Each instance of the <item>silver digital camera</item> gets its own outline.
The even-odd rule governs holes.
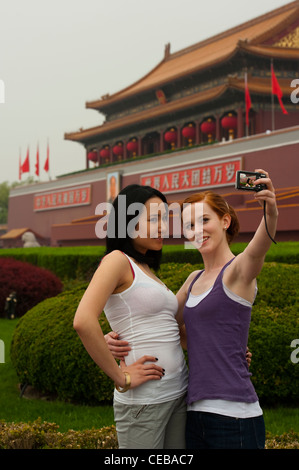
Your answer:
[[[261,173],[253,172],[251,172],[242,170],[236,172],[236,176],[235,187],[236,189],[253,191],[257,192],[262,190],[267,189],[267,188],[266,184],[259,184],[255,185],[254,182],[259,179],[262,178],[266,178],[266,175]]]

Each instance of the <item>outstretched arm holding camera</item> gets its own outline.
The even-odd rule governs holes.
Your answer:
[[[272,242],[269,235],[273,238],[274,238],[276,231],[278,215],[278,211],[276,202],[275,191],[273,184],[267,172],[261,169],[255,171],[265,174],[267,177],[255,180],[255,185],[261,184],[265,184],[268,188],[254,193],[255,198],[263,208],[265,202],[265,213],[256,231],[254,236],[244,251],[236,257],[233,267],[232,272],[236,278],[244,279],[247,283],[254,280],[260,272],[262,268],[266,254],[270,247]],[[266,220],[269,234],[267,232],[266,225],[264,216]]]
[[[189,196],[182,204],[191,204],[191,218],[188,222],[191,228],[187,233],[189,241],[197,246],[204,262],[204,269],[198,272],[192,273],[177,294],[180,306],[185,302],[185,307],[178,312],[177,319],[180,325],[185,324],[187,336],[189,364],[189,377],[187,401],[189,408],[186,430],[186,440],[187,448],[241,448],[240,442],[244,448],[263,448],[265,443],[265,430],[262,410],[252,383],[246,362],[246,351],[252,308],[257,290],[256,278],[262,268],[266,253],[275,234],[278,213],[275,198],[274,188],[267,172],[259,170],[264,176],[253,179],[256,190],[252,186],[236,188],[253,191],[257,200],[265,207],[266,227],[264,217],[250,242],[244,251],[235,257],[229,245],[240,230],[236,212],[219,193],[208,191]],[[197,203],[202,205],[202,223],[198,223],[196,212]],[[220,431],[224,416],[228,426],[225,435]],[[242,426],[235,427],[236,418],[242,419]],[[201,419],[200,430],[197,424]],[[195,242],[201,239],[201,245]]]

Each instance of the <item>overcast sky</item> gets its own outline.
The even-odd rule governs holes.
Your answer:
[[[42,169],[46,156],[47,139],[49,139],[51,177],[85,168],[85,150],[81,144],[64,140],[64,133],[100,125],[104,119],[98,112],[84,108],[86,101],[98,99],[104,94],[117,92],[144,76],[163,59],[165,44],[171,43],[172,53],[291,2],[280,0],[216,0],[208,2],[198,0],[0,0],[0,80],[5,84],[5,103],[0,103],[0,181],[18,181],[19,152],[23,162],[29,145],[31,172],[33,176],[37,147],[39,143],[40,165]],[[40,181],[48,181],[48,175],[41,169]]]

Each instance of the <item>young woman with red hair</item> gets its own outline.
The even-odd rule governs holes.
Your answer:
[[[256,279],[262,268],[266,253],[272,243],[270,237],[275,236],[278,213],[273,185],[267,172],[260,170],[255,170],[265,174],[266,178],[257,180],[255,184],[265,183],[268,189],[253,193],[255,197],[262,205],[266,202],[265,214],[268,226],[268,234],[265,225],[265,220],[262,220],[253,238],[243,252],[236,256],[232,252],[229,245],[238,232],[239,224],[235,211],[222,196],[209,191],[193,195],[185,200],[182,213],[183,219],[187,203],[191,208],[191,221],[184,228],[190,241],[196,244],[204,262],[204,270],[192,273],[177,294],[180,308],[176,318],[182,330],[186,329],[189,364],[189,380],[187,402],[186,446],[190,449],[209,448],[263,448],[265,443],[265,430],[262,411],[255,391],[251,381],[246,358],[246,352],[252,305],[257,292]],[[203,211],[200,220],[196,220],[196,205],[201,203]]]

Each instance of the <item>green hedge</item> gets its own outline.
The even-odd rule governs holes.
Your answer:
[[[101,246],[97,247],[48,247],[26,248],[4,249],[0,249],[0,257],[12,257],[21,261],[25,261],[34,265],[45,268],[53,272],[61,279],[90,279],[93,273],[97,267],[105,251],[105,247]]]
[[[252,380],[259,392],[259,398],[272,405],[278,402],[299,402],[299,364],[291,362],[291,342],[299,337],[299,317],[298,313],[299,303],[299,294],[298,290],[299,280],[299,265],[287,265],[279,263],[266,263],[258,279],[258,294],[253,308],[249,339],[249,345],[253,353],[253,358],[251,370],[253,374]]]
[[[105,247],[101,246],[87,247],[44,247],[32,248],[0,249],[0,256],[12,257],[48,269],[54,273],[62,280],[69,279],[89,279],[96,268],[105,252]],[[273,261],[291,264],[299,264],[299,242],[282,242],[275,245],[273,243],[267,254],[266,261]],[[185,249],[183,245],[169,245],[165,244],[163,250],[162,263],[172,263],[170,262],[197,264],[202,261],[199,253],[193,249]],[[237,254],[244,250],[246,243],[236,243],[232,245],[232,251]]]
[[[115,426],[111,426],[98,429],[93,429],[82,431],[69,430],[68,432],[62,433],[58,431],[58,426],[54,423],[42,422],[40,418],[34,422],[24,423],[10,423],[0,422],[0,449],[117,449],[118,445]]]
[[[111,426],[98,429],[90,429],[82,431],[78,431],[70,430],[64,433],[59,432],[58,426],[54,423],[43,422],[39,419],[35,421],[27,423],[10,423],[0,422],[0,449],[118,449],[118,444],[115,426]],[[276,436],[267,432],[265,449],[299,449],[299,433],[291,431],[280,436]]]
[[[113,384],[91,360],[72,326],[73,318],[78,304],[88,284],[82,282],[78,287],[63,293],[54,298],[44,301],[28,312],[19,322],[14,333],[11,351],[12,361],[16,369],[21,383],[29,383],[40,390],[56,394],[60,398],[91,404],[111,400],[113,388]],[[295,364],[290,360],[291,350],[290,345],[293,339],[299,338],[298,308],[299,298],[298,290],[299,278],[299,265],[286,265],[274,263],[266,263],[258,280],[259,291],[253,311],[249,340],[249,346],[253,354],[251,369],[253,381],[262,404],[287,403],[297,403],[299,396],[299,364]],[[194,269],[198,269],[199,265],[173,263],[168,265],[162,265],[159,275],[169,288],[175,292]],[[102,314],[101,324],[105,334],[110,328]]]
[[[30,310],[17,324],[13,337],[11,347],[11,360],[18,373],[20,384],[29,384],[41,391],[56,395],[61,399],[77,401],[84,404],[92,404],[111,400],[113,384],[91,359],[86,351],[73,327],[73,318],[78,305],[87,285],[85,283],[78,285],[75,289],[66,291],[52,299],[48,299]],[[110,329],[108,323],[102,314],[100,322],[103,330],[106,334]]]

